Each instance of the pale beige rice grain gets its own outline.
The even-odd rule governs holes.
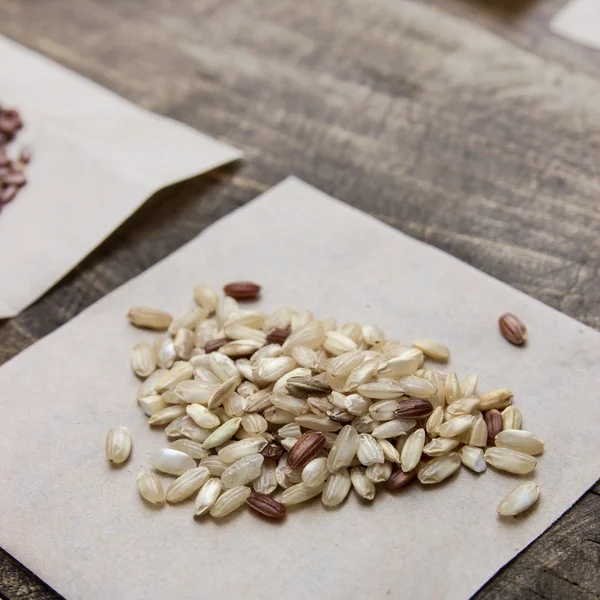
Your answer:
[[[131,435],[128,429],[123,426],[118,426],[109,430],[105,443],[105,451],[108,461],[114,464],[120,464],[126,461],[131,453],[132,443]]]
[[[352,486],[357,494],[362,498],[369,501],[374,499],[376,492],[375,484],[367,477],[365,469],[361,467],[353,467],[350,471],[350,475]]]
[[[244,504],[251,493],[251,488],[243,486],[239,486],[228,489],[220,496],[219,496],[210,510],[210,515],[215,518],[222,518],[239,508]]]
[[[136,484],[140,495],[147,501],[153,504],[162,504],[165,499],[165,493],[160,479],[153,473],[147,470],[143,470],[137,475]]]
[[[367,467],[365,473],[369,480],[370,480],[374,483],[382,483],[388,480],[392,473],[392,464],[386,461],[382,464],[377,463]]]
[[[385,461],[385,455],[383,449],[375,438],[369,434],[365,433],[361,433],[358,437],[358,441],[357,456],[360,463],[365,466],[368,467],[374,464],[383,464]]]
[[[341,429],[333,446],[330,450],[327,461],[327,466],[330,472],[334,473],[341,469],[349,466],[357,451],[359,446],[359,433],[350,425],[346,425]]]
[[[341,468],[331,475],[327,480],[322,496],[322,501],[325,506],[333,507],[342,503],[349,493],[351,485],[351,479],[347,468]]]

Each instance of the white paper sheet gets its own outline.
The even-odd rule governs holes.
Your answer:
[[[599,473],[600,440],[597,431],[600,420],[600,334],[434,248],[414,240],[292,178],[212,226],[180,250],[93,305],[83,313],[0,368],[2,396],[2,460],[0,464],[0,545],[70,600],[235,598],[260,599],[388,599],[466,599],[567,510],[595,481]],[[152,509],[139,498],[134,479],[150,454],[165,443],[164,431],[151,431],[134,398],[139,383],[129,370],[129,351],[137,340],[154,337],[128,325],[124,314],[133,305],[151,305],[177,312],[192,306],[191,287],[200,280],[219,286],[242,277],[264,285],[258,308],[269,311],[287,305],[313,310],[318,316],[378,324],[396,339],[433,338],[450,345],[453,354],[448,368],[462,376],[479,373],[481,393],[503,385],[512,388],[526,426],[546,441],[546,450],[532,476],[542,487],[542,498],[530,515],[502,521],[495,512],[497,502],[523,478],[489,471],[479,476],[462,468],[457,477],[439,486],[422,487],[417,483],[394,495],[381,491],[371,505],[360,504],[354,496],[336,510],[327,510],[318,502],[291,511],[283,524],[268,523],[245,510],[222,521],[193,519],[191,503]],[[131,458],[122,468],[109,468],[104,455],[105,432],[119,423],[130,427],[135,444]],[[498,334],[497,317],[508,310],[519,315],[529,328],[530,339],[524,349],[512,346]]]
[[[588,46],[595,49],[600,49],[600,0],[572,0],[555,16],[550,25],[550,29],[555,33],[577,43]]]
[[[240,151],[200,133],[185,125],[143,110],[103,88],[0,35],[0,102],[21,112],[25,125],[13,147],[30,146],[34,157],[27,169],[28,183],[13,202],[0,212],[0,280],[11,283],[0,287],[0,318],[14,316],[34,301],[66,274],[136,210],[152,193],[165,186],[202,173],[240,157]]]

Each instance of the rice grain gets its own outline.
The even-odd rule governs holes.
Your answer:
[[[459,454],[455,452],[454,452],[435,458],[428,462],[418,472],[418,478],[420,482],[427,485],[440,483],[449,477],[459,469],[461,464],[461,460]]]
[[[151,465],[157,470],[169,474],[179,476],[188,470],[196,468],[196,462],[187,454],[183,452],[169,448],[162,448],[153,454],[150,459]]]
[[[158,331],[162,331],[167,329],[172,321],[172,316],[166,312],[146,307],[134,307],[129,310],[127,317],[130,323],[136,327],[141,328],[150,329]]]
[[[251,494],[251,489],[244,486],[238,486],[227,490],[220,496],[217,499],[214,504],[210,509],[210,515],[215,518],[221,518],[226,516],[242,506]]]
[[[260,476],[264,460],[264,458],[260,453],[247,455],[228,466],[221,476],[221,479],[225,487],[232,488],[239,486],[243,486],[251,482]]]
[[[440,362],[448,362],[450,355],[449,348],[444,345],[431,340],[414,340],[412,345],[422,351],[427,357]]]
[[[497,508],[498,514],[502,516],[515,516],[523,512],[528,509],[536,503],[539,497],[541,488],[537,483],[530,481],[520,484],[510,492],[500,503]]]
[[[128,429],[122,425],[109,430],[105,443],[105,451],[108,461],[114,464],[120,464],[126,461],[131,453],[132,443],[131,435]]]
[[[138,377],[145,378],[154,372],[156,368],[156,359],[153,349],[149,343],[145,342],[139,342],[133,346],[131,354],[131,368]]]
[[[421,428],[413,432],[406,441],[402,449],[401,456],[401,467],[404,472],[412,471],[419,463],[425,443],[425,430]]]
[[[347,468],[341,468],[331,475],[328,479],[325,485],[322,496],[322,501],[325,506],[333,507],[342,503],[349,493],[351,486],[351,479]]]
[[[209,479],[210,475],[209,470],[201,466],[186,471],[181,475],[172,483],[168,487],[166,491],[166,501],[172,503],[176,503],[184,500],[194,493]]]
[[[382,446],[377,442],[381,441],[376,439],[368,433],[361,433],[358,437],[358,446],[356,454],[361,465],[368,467],[374,464],[383,464],[386,458]]]
[[[153,473],[147,470],[143,470],[137,475],[136,484],[140,495],[147,501],[153,504],[162,504],[165,499],[165,493],[160,479]]]
[[[487,449],[484,454],[485,461],[498,469],[516,474],[528,474],[536,467],[537,461],[533,456],[507,448],[497,448],[493,447]]]
[[[486,470],[486,463],[484,457],[483,451],[481,448],[465,445],[459,451],[460,458],[463,465],[475,472],[480,473]]]
[[[341,429],[333,446],[330,450],[327,461],[327,467],[331,473],[335,473],[340,469],[348,467],[356,454],[359,447],[359,433],[350,425],[346,425]],[[373,442],[383,457],[383,452],[373,439]]]
[[[218,478],[210,478],[201,488],[195,500],[194,512],[195,516],[200,516],[205,514],[210,511],[220,494],[223,486],[222,481]]]
[[[203,446],[206,450],[219,446],[231,438],[232,438],[240,426],[242,418],[240,416],[229,420],[219,427],[204,441]]]

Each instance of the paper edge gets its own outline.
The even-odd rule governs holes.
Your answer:
[[[144,189],[142,199],[129,211],[122,216],[106,234],[94,241],[93,245],[73,263],[62,269],[57,278],[49,285],[42,285],[40,291],[25,301],[17,303],[0,301],[0,321],[17,316],[52,289],[68,275],[130,218],[146,203],[151,196],[168,187],[199,177],[227,164],[242,159],[244,154],[242,150],[228,143],[213,137],[185,123],[162,114],[157,113],[138,105],[99,83],[69,68],[40,52],[22,44],[8,36],[0,34],[0,42],[6,43],[15,52],[21,52],[27,55],[32,60],[36,60],[42,63],[44,67],[61,71],[63,76],[68,76],[77,80],[78,84],[93,88],[94,92],[110,96],[112,101],[127,107],[127,110],[138,112],[149,118],[158,120],[181,129],[187,133],[203,138],[203,142],[214,146],[213,150],[214,158],[199,169],[184,173],[175,180],[171,180],[157,188],[144,186],[136,174],[136,178]]]
[[[552,33],[573,43],[593,50],[600,53],[600,33],[597,40],[592,39],[586,34],[576,31],[571,21],[575,17],[580,17],[579,13],[590,3],[590,0],[569,0],[552,18],[549,24],[549,28]]]
[[[106,241],[149,200],[151,196],[169,187],[188,181],[197,177],[201,177],[216,169],[241,159],[243,155],[242,151],[238,150],[237,152],[231,151],[232,152],[225,151],[223,157],[212,162],[209,167],[204,170],[195,172],[180,179],[168,183],[161,187],[150,190],[144,194],[144,199],[131,210],[126,213],[120,221],[116,222],[113,228],[104,236],[98,239],[96,243],[90,247],[86,254],[82,255],[78,260],[63,271],[59,277],[50,286],[46,287],[36,296],[27,301],[23,306],[14,308],[16,305],[0,304],[0,321],[15,317],[17,316],[41,298],[56,286],[80,264]],[[101,300],[106,294],[96,301]]]
[[[108,295],[116,291],[134,279],[150,272],[164,261],[178,254],[205,232],[210,230],[235,214],[249,209],[256,203],[265,201],[264,196],[268,195],[291,184],[297,185],[318,194],[325,200],[337,203],[350,210],[402,236],[460,263],[478,274],[486,277],[495,284],[517,293],[522,298],[526,298],[545,307],[561,317],[568,319],[586,330],[596,333],[600,333],[595,329],[557,309],[464,261],[457,257],[433,245],[418,239],[382,221],[362,210],[334,197],[294,175],[288,175],[282,180],[260,193],[251,200],[229,212],[208,225],[195,236],[169,254],[165,256],[149,267],[121,284],[95,301],[78,314],[34,343],[42,341],[83,314]],[[5,364],[27,350],[30,346],[9,359]],[[54,287],[61,280],[57,280],[45,293]],[[63,277],[69,273],[78,265],[74,265]],[[113,230],[103,241],[107,239],[116,230]],[[134,210],[127,218],[131,217],[136,211]],[[165,186],[154,193],[169,186]],[[0,319],[4,318],[0,313]]]
[[[418,239],[380,220],[366,212],[342,201],[328,194],[293,175],[288,177],[271,188],[267,191],[273,190],[288,181],[292,180],[318,193],[327,200],[332,200],[369,219],[421,245],[431,249],[462,264],[480,275],[484,275],[495,283],[503,287],[518,293],[521,298],[526,298],[535,302],[551,310],[558,315],[568,319],[590,331],[596,333],[600,332],[590,326],[528,294],[466,262],[446,251],[433,245]],[[235,210],[243,210],[249,203]],[[261,199],[258,196],[256,200]]]
[[[113,291],[117,291],[122,286],[148,273],[164,261],[172,257],[184,249],[206,231],[218,225],[239,211],[249,210],[260,200],[270,201],[271,198],[262,198],[290,185],[295,185],[321,197],[325,200],[334,201],[357,213],[362,217],[367,217],[381,225],[386,226],[389,230],[429,247],[461,263],[470,267],[488,279],[493,280],[519,293],[530,300],[543,305],[557,313],[589,329],[595,333],[599,333],[592,328],[528,295],[487,274],[444,251],[431,245],[416,239],[364,212],[329,195],[295,176],[291,175],[287,177],[258,195],[255,199],[233,210],[226,215],[212,223],[196,236],[182,246],[147,269],[119,286]],[[581,493],[577,493],[576,498],[545,527],[519,550],[512,550],[513,554],[510,559],[495,569],[483,583],[473,591],[473,595],[482,589],[497,576],[497,574],[508,566],[524,551],[550,529],[595,485],[595,480]],[[68,326],[73,323],[88,310],[113,292],[109,292],[84,310],[78,315],[59,327],[36,343],[42,343],[63,327]],[[59,595],[53,586],[39,576],[15,555],[10,552],[3,546],[4,551],[28,571]],[[16,356],[3,363],[8,365]],[[22,352],[27,352],[34,344]]]
[[[479,592],[495,578],[503,570],[508,567],[525,551],[540,538],[546,533],[552,529],[557,522],[561,519],[594,487],[595,483],[593,483],[582,493],[573,502],[545,528],[529,542],[520,549],[515,552],[513,557],[492,573],[488,579],[478,588],[473,592],[472,597]],[[535,510],[535,506],[532,510]]]

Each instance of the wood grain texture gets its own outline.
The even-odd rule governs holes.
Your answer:
[[[301,2],[257,0],[78,0],[0,0],[0,32],[45,54],[147,108],[175,118],[245,150],[245,162],[161,191],[70,275],[22,315],[0,325],[0,362],[8,359],[71,318],[99,298],[164,257],[219,218],[292,173],[410,235],[434,245],[595,328],[600,329],[600,78],[600,60],[573,49],[560,53],[541,24],[558,2],[551,0],[527,3],[527,11],[502,9],[499,17],[474,1],[429,1],[502,34],[506,40],[475,24],[424,5],[401,0],[338,0]],[[598,486],[478,593],[476,599],[592,599],[600,589],[600,502]],[[57,597],[8,556],[0,555],[0,592],[7,600]]]
[[[549,30],[549,24],[553,17],[571,0],[427,0],[428,4],[439,7],[455,15],[478,23],[525,49],[572,69],[585,72],[600,78],[600,58],[597,51],[552,34]]]

